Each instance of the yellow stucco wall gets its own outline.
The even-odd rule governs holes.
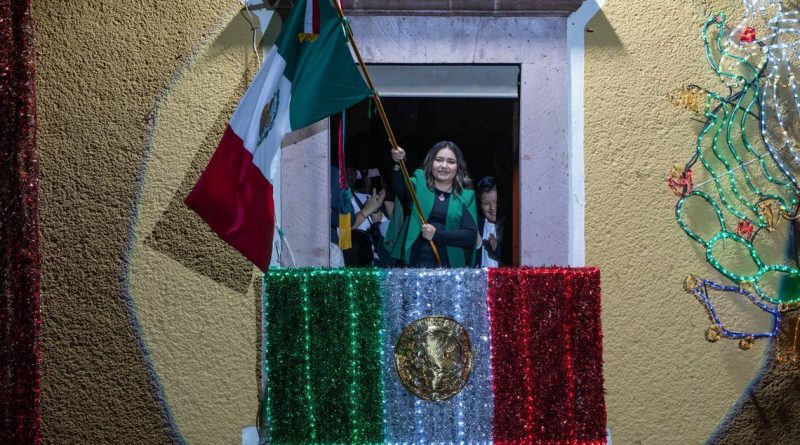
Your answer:
[[[760,374],[768,342],[758,342],[750,351],[740,351],[735,340],[711,344],[703,340],[704,331],[710,324],[700,304],[681,287],[689,272],[712,278],[720,277],[705,262],[704,250],[686,236],[675,221],[675,199],[665,180],[673,163],[683,165],[691,156],[702,124],[689,119],[696,116],[671,104],[666,96],[674,89],[692,83],[725,93],[718,78],[707,64],[699,30],[710,15],[723,10],[736,23],[742,15],[742,3],[737,0],[676,1],[666,2],[653,0],[609,1],[587,26],[585,67],[586,263],[601,266],[603,280],[604,355],[608,412],[615,444],[703,443],[719,428],[715,443],[795,443],[799,440],[790,413],[783,419],[779,413],[797,405],[786,382],[797,382],[796,365],[768,365],[764,384],[748,387]],[[743,329],[762,321],[740,306],[723,315]]]
[[[38,29],[38,92],[42,172],[43,280],[44,293],[43,436],[48,444],[98,444],[109,443],[156,444],[175,443],[238,444],[242,426],[253,425],[257,403],[257,302],[253,269],[213,239],[211,235],[182,220],[181,203],[172,199],[175,191],[194,181],[203,165],[192,164],[198,151],[206,161],[255,66],[247,36],[250,30],[239,14],[239,1],[35,2],[34,13]],[[168,245],[158,234],[197,233],[186,245]],[[174,259],[187,249],[206,248],[188,256],[205,264],[185,266]]]
[[[240,428],[254,423],[257,394],[257,274],[185,211],[175,195],[185,195],[213,148],[254,67],[247,23],[238,15],[239,1],[41,2],[33,4],[37,27],[44,280],[43,434],[46,443],[218,444],[238,444]],[[701,339],[708,322],[698,304],[680,289],[686,273],[702,271],[703,258],[674,223],[673,198],[663,182],[669,165],[687,159],[699,126],[690,122],[688,113],[670,106],[665,96],[671,89],[690,82],[710,84],[714,80],[706,66],[698,31],[709,7],[738,7],[738,1],[608,1],[602,13],[590,23],[586,51],[586,219],[587,263],[602,268],[604,297],[605,371],[609,422],[617,444],[701,443],[713,432],[759,370],[765,347],[759,343],[749,352],[739,351],[734,341],[710,345]]]
[[[702,271],[703,258],[674,221],[674,197],[664,182],[670,166],[676,162],[683,164],[691,155],[700,125],[690,122],[691,113],[674,108],[665,97],[672,89],[688,83],[716,84],[706,63],[699,31],[705,20],[705,9],[699,1],[660,2],[655,0],[628,2],[611,0],[587,26],[595,31],[586,34],[585,145],[586,181],[586,263],[600,265],[603,277],[604,352],[609,423],[617,443],[703,443],[753,378],[760,364],[763,343],[744,354],[734,342],[706,343],[701,336],[709,323],[699,304],[682,290],[681,284],[687,274]]]

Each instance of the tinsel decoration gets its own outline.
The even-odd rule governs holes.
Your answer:
[[[40,413],[40,249],[38,203],[39,164],[36,155],[36,117],[33,25],[30,0],[0,0],[0,108],[2,115],[0,126],[0,267],[0,377],[0,440],[4,444],[40,444]]]
[[[286,270],[271,270],[264,276],[266,292],[265,311],[267,322],[267,345],[265,370],[267,383],[263,398],[262,438],[268,437],[271,444],[364,444],[382,442],[383,419],[381,373],[382,312],[377,271],[342,269],[323,270],[313,269],[290,269]]]
[[[604,445],[606,416],[603,392],[599,270],[591,268],[522,269],[305,269],[271,270],[264,276],[266,325],[264,374],[268,377],[260,409],[260,441],[272,444],[477,444]],[[401,380],[396,362],[401,334],[410,324],[433,318],[452,320],[468,332],[473,370],[458,393],[444,400],[427,400],[411,392]],[[416,378],[435,381],[438,374],[448,379],[448,360],[454,353],[438,348],[435,338],[421,336],[409,356],[425,371]]]
[[[485,270],[463,269],[459,270],[437,269],[397,269],[388,272],[383,282],[384,309],[384,324],[386,328],[386,340],[384,344],[384,357],[392,357],[399,336],[404,327],[415,320],[430,316],[449,316],[466,328],[469,333],[474,359],[473,369],[465,387],[457,396],[441,402],[429,403],[411,394],[398,379],[394,364],[390,359],[384,362],[384,378],[386,382],[386,441],[390,443],[425,443],[458,442],[477,443],[492,441],[492,421],[494,409],[490,360],[491,350],[491,335],[486,293],[487,280]]]
[[[573,269],[554,268],[550,269],[489,269],[489,299],[492,327],[495,415],[494,424],[495,443],[520,444],[604,444],[606,419],[603,389],[602,360],[602,336],[600,320],[600,284],[599,270],[594,268]]]

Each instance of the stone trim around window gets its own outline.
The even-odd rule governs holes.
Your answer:
[[[343,7],[348,15],[420,15],[431,16],[454,15],[479,16],[567,16],[578,9],[585,0],[342,0]]]

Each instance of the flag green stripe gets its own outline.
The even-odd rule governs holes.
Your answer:
[[[354,356],[359,360],[353,363],[355,374],[354,386],[356,390],[357,400],[358,428],[351,443],[383,443],[383,416],[384,394],[382,377],[383,309],[380,287],[382,280],[382,273],[372,270],[354,278],[354,297],[359,323],[354,340],[357,347]]]
[[[286,62],[284,75],[292,85],[290,111],[290,124],[292,131],[304,127],[360,102],[371,94],[351,56],[339,18],[329,0],[320,0],[320,34],[314,42],[299,42],[297,35],[303,31],[303,23],[306,0],[301,0],[295,4],[277,42],[278,52]]]
[[[383,443],[382,417],[381,352],[381,318],[382,310],[377,272],[372,270],[342,271],[315,271],[307,269],[297,269],[290,271],[271,271],[264,276],[269,308],[267,334],[271,347],[267,354],[269,369],[269,411],[272,415],[270,429],[271,444],[345,443]]]
[[[350,366],[349,312],[346,285],[339,276],[333,275],[323,282],[314,280],[310,283],[311,309],[313,315],[311,353],[315,359],[312,370],[312,390],[319,405],[320,411],[324,410],[318,421],[320,432],[318,436],[320,443],[343,443],[349,440],[348,404],[342,402],[349,399],[351,375]]]
[[[270,371],[268,378],[269,411],[272,415],[269,424],[269,434],[275,443],[298,443],[299,439],[311,436],[309,419],[307,415],[305,387],[297,382],[305,382],[305,359],[303,330],[304,318],[301,296],[297,295],[290,300],[281,296],[297,294],[302,287],[303,276],[270,277],[265,283],[270,311],[266,314],[268,330],[267,334],[270,345],[266,358]]]

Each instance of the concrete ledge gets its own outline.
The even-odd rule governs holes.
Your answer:
[[[343,6],[347,15],[424,15],[428,16],[457,15],[480,16],[567,16],[579,8],[584,0],[342,0]]]

